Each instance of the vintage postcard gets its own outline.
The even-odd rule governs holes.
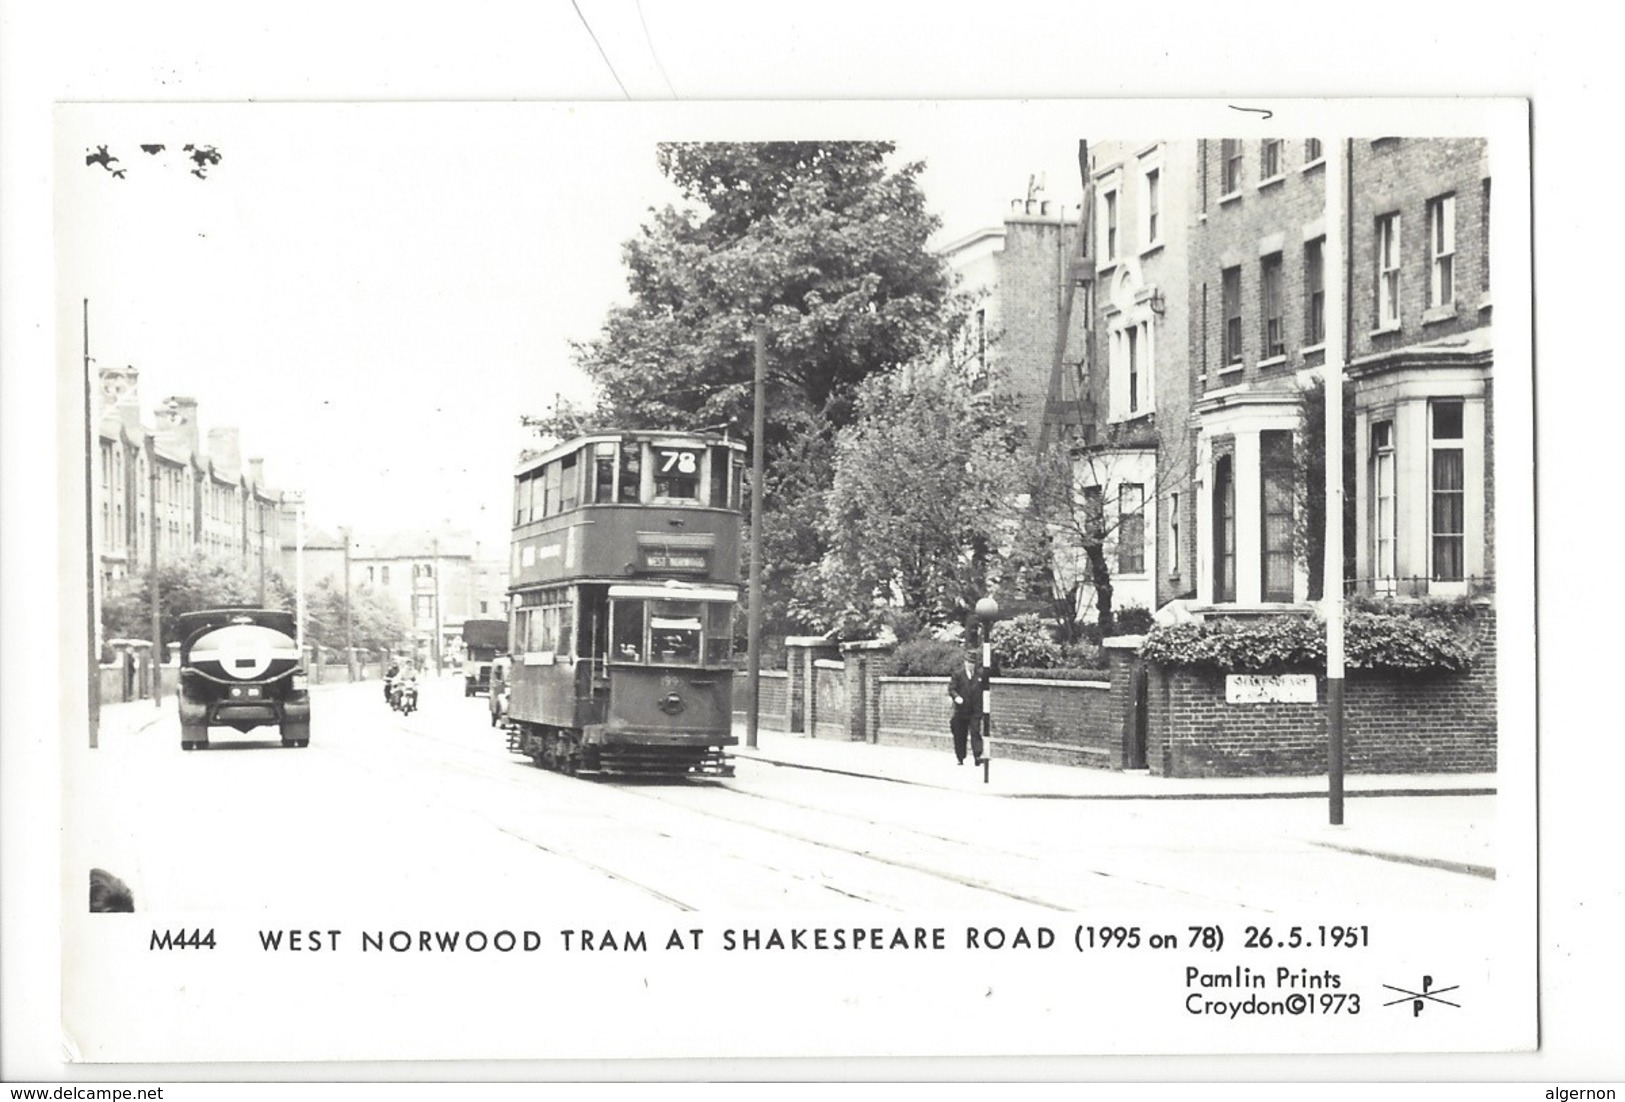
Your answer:
[[[61,730],[62,1047],[83,1064],[1523,1052],[1537,1046],[1532,371],[1528,109],[1522,101],[1214,102],[61,104],[54,120],[64,701]]]

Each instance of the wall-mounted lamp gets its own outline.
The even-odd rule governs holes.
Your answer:
[[[1166,301],[1163,294],[1160,290],[1154,292],[1149,300],[1149,306],[1154,313],[1159,316],[1163,316],[1166,311]]]

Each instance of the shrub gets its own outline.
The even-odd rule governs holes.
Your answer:
[[[1326,654],[1324,623],[1292,617],[1275,617],[1248,623],[1222,621],[1206,624],[1186,623],[1157,627],[1148,635],[1140,653],[1147,659],[1164,665],[1210,669],[1219,672],[1268,673],[1309,669],[1324,670]],[[1469,667],[1472,653],[1464,638],[1434,617],[1398,611],[1380,612],[1353,611],[1345,622],[1345,656],[1349,668],[1410,672],[1459,671]]]
[[[1355,668],[1396,670],[1409,672],[1448,671],[1466,670],[1470,663],[1469,648],[1461,636],[1442,624],[1424,617],[1363,612],[1355,612],[1348,616],[1345,629],[1345,651],[1348,665]]]
[[[1278,672],[1324,664],[1324,633],[1317,623],[1295,617],[1273,617],[1249,623],[1219,621],[1209,624],[1186,623],[1158,627],[1149,633],[1140,651],[1145,658],[1165,665],[1203,668],[1226,672]]]
[[[1114,633],[1120,635],[1140,635],[1147,634],[1155,624],[1152,612],[1143,606],[1132,605],[1117,609],[1114,618]]]
[[[1098,644],[1080,640],[1063,646],[1058,664],[1061,667],[1085,670],[1100,670],[1106,668],[1103,650]]]
[[[897,676],[948,676],[961,664],[964,647],[958,643],[935,639],[922,635],[899,645],[894,651]]]
[[[1061,649],[1048,625],[1036,615],[1024,614],[995,624],[990,635],[996,666],[1001,669],[1010,668],[1044,669],[1056,666],[1061,656]]]
[[[1057,667],[1034,669],[1005,669],[999,671],[999,675],[1005,677],[1050,680],[1099,680],[1108,675],[1103,668],[1092,667],[1088,668]]]

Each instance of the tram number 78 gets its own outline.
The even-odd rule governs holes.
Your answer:
[[[690,475],[698,473],[698,456],[696,452],[687,450],[660,449],[661,464],[659,470],[661,474],[677,473]]]

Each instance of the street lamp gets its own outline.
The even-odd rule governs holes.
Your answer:
[[[993,626],[999,619],[1000,609],[996,600],[989,595],[977,601],[975,608],[982,648],[981,690],[982,694],[982,761],[984,773],[984,783],[989,783],[991,756],[991,679],[992,657],[991,634]]]
[[[299,652],[301,664],[304,660],[305,598],[303,554],[304,550],[304,510],[305,500],[303,492],[285,492],[283,502],[295,506],[295,578],[296,600],[296,648]]]

